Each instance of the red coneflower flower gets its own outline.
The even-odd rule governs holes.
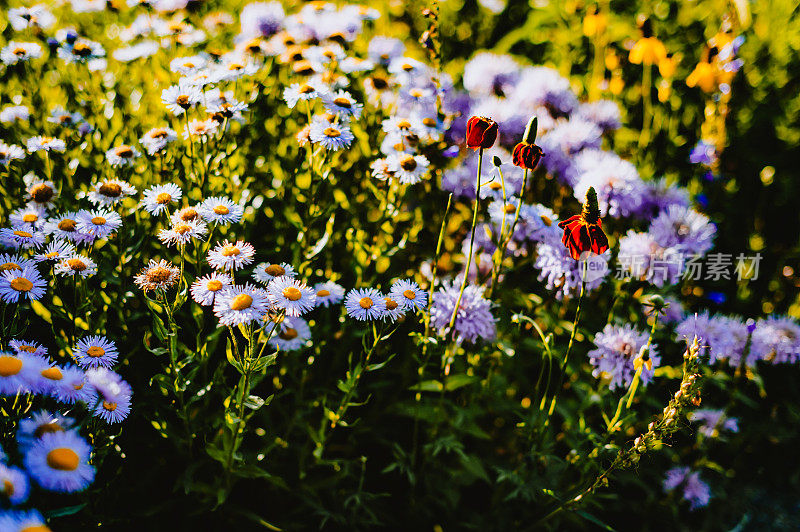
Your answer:
[[[534,116],[529,122],[526,128],[522,141],[516,145],[513,151],[513,165],[530,170],[534,170],[544,154],[541,148],[535,144],[538,128],[538,119]]]
[[[569,251],[573,259],[579,260],[581,253],[589,251],[599,255],[609,249],[608,240],[603,230],[596,192],[594,188],[590,187],[586,195],[586,200],[580,215],[575,215],[557,224],[565,231],[562,241]]]
[[[496,122],[489,118],[483,117],[473,116],[467,121],[466,139],[467,147],[477,150],[478,148],[485,149],[491,148],[496,140],[498,130],[498,126]]]

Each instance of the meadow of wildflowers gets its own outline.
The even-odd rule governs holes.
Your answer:
[[[787,530],[800,528],[799,392],[800,326],[797,175],[799,18],[791,2],[522,2],[501,0],[368,3],[211,0],[62,0],[41,3],[12,1],[0,19],[0,346],[0,532],[56,530],[463,530]]]

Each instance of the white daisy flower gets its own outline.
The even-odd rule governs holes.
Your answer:
[[[292,278],[296,277],[297,273],[291,265],[287,263],[273,263],[263,262],[255,267],[253,273],[253,278],[258,282],[266,285],[273,279],[284,276]]]
[[[398,179],[401,184],[414,184],[419,183],[428,171],[429,161],[424,155],[413,155],[405,153],[393,153],[387,157],[387,165],[388,169]]]
[[[23,224],[10,228],[4,228],[0,229],[0,243],[7,247],[17,249],[39,248],[44,244],[45,238],[44,232],[36,229],[32,224]]]
[[[126,197],[136,194],[136,188],[126,182],[115,179],[108,179],[95,184],[87,195],[89,200],[95,205],[105,207],[113,205],[120,201]]]
[[[287,276],[283,276],[272,280],[267,287],[267,291],[274,307],[285,310],[285,316],[299,316],[313,309],[316,301],[316,295],[314,290],[301,281]]]
[[[168,229],[163,229],[159,231],[158,238],[169,247],[173,245],[184,245],[193,240],[193,239],[202,240],[207,231],[207,227],[205,223],[201,221],[192,221],[186,222],[180,221]]]
[[[113,211],[98,210],[94,211],[82,210],[78,212],[77,221],[77,228],[79,232],[89,235],[96,239],[106,238],[119,228],[122,224],[122,220],[119,214]]]
[[[25,207],[17,209],[9,215],[9,220],[12,226],[20,226],[24,224],[29,224],[38,230],[42,228],[46,221],[46,212],[44,207],[32,203]]]
[[[174,130],[167,127],[157,127],[149,130],[141,137],[140,142],[146,149],[149,155],[154,155],[163,149],[171,142],[178,139],[177,134]]]
[[[35,136],[27,139],[27,148],[29,152],[47,151],[64,152],[66,149],[66,144],[63,140],[51,137],[43,136]]]
[[[210,274],[202,277],[194,281],[190,288],[192,298],[199,304],[205,306],[213,305],[216,296],[226,287],[232,284],[232,278],[228,274],[216,272]]]
[[[198,137],[203,140],[212,135],[216,132],[219,126],[213,119],[210,118],[205,120],[191,120],[188,125],[184,126],[183,135],[183,139],[188,139]]]
[[[46,208],[50,207],[58,196],[57,189],[52,181],[45,181],[34,178],[27,182],[27,196],[30,201],[35,204]]]
[[[40,44],[29,42],[21,42],[9,41],[8,45],[0,49],[0,61],[10,66],[22,62],[41,57],[42,51]]]
[[[85,256],[79,255],[73,255],[63,259],[56,264],[54,271],[55,275],[66,276],[64,277],[77,275],[83,278],[87,278],[92,276],[97,273],[97,265],[93,260]]]
[[[141,155],[137,149],[129,145],[124,144],[107,150],[105,154],[107,159],[112,166],[117,167],[128,166],[132,165],[137,158]]]
[[[310,80],[305,83],[295,83],[284,89],[283,97],[289,108],[294,108],[299,101],[307,101],[322,97],[329,94],[330,90],[326,85],[320,82]]]
[[[171,113],[176,116],[180,116],[187,110],[194,105],[200,102],[202,98],[202,92],[200,88],[194,85],[187,83],[180,83],[163,90],[161,96],[162,102]]]
[[[225,225],[238,222],[240,221],[244,213],[244,208],[226,197],[213,197],[205,200],[201,203],[197,210],[204,220],[210,223]]]
[[[254,247],[250,244],[240,240],[233,243],[226,240],[222,243],[219,243],[215,248],[209,251],[207,258],[208,263],[215,269],[226,271],[240,269],[252,263],[255,252]]]
[[[157,185],[149,188],[143,193],[142,204],[147,212],[156,217],[169,208],[170,204],[178,202],[182,196],[182,192],[176,184],[172,183]]]
[[[14,160],[22,160],[25,156],[25,151],[21,146],[15,145],[10,145],[0,141],[0,165],[7,166]]]
[[[38,262],[51,261],[58,261],[73,256],[76,252],[75,246],[69,242],[56,240],[50,243],[38,254],[34,255],[34,260]]]
[[[280,324],[279,331],[270,338],[268,342],[271,347],[285,351],[294,351],[303,348],[311,337],[311,332],[307,322],[303,319],[298,317],[286,317]],[[271,327],[271,324],[265,325]]]
[[[328,281],[316,284],[314,288],[317,306],[325,307],[326,308],[334,304],[340,303],[344,297],[345,289],[340,285],[331,281]]]

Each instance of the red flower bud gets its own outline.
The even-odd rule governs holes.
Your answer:
[[[497,123],[491,119],[483,117],[473,116],[467,121],[466,142],[468,147],[476,150],[477,148],[487,149],[492,147],[496,140],[498,129]]]
[[[571,256],[574,260],[580,260],[580,255],[588,251],[599,255],[605,252],[609,247],[607,238],[602,228],[596,192],[593,187],[590,187],[586,197],[586,201],[580,215],[575,215],[558,223],[559,227],[564,230],[562,241],[569,251]]]
[[[519,167],[531,170],[534,170],[537,166],[541,158],[544,154],[542,150],[538,145],[521,142],[516,145],[513,151],[513,164]]]

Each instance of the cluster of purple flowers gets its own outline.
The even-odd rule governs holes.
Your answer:
[[[676,333],[688,342],[692,341],[695,335],[699,338],[703,351],[709,355],[709,363],[713,364],[717,361],[726,361],[731,367],[738,367],[743,363],[748,367],[754,367],[759,359],[772,364],[785,363],[796,363],[800,357],[800,326],[792,318],[772,316],[754,321],[750,320],[746,322],[740,318],[721,315],[710,316],[708,312],[688,316],[676,328]]]
[[[627,388],[631,383],[636,371],[634,361],[648,341],[649,336],[647,332],[638,331],[632,326],[627,324],[620,326],[607,324],[602,332],[597,333],[594,342],[597,347],[588,353],[590,363],[594,366],[593,375],[609,379],[609,387],[612,391],[617,388]],[[642,384],[646,385],[652,380],[654,371],[651,367],[646,366],[642,368],[641,377]],[[648,354],[653,367],[658,366],[660,359],[656,347],[651,345]]]
[[[673,468],[667,471],[663,486],[664,491],[669,492],[681,487],[683,499],[689,503],[690,510],[695,510],[707,506],[711,498],[711,491],[708,485],[700,477],[699,472],[693,471],[687,466]]]
[[[431,323],[441,336],[452,335],[458,343],[467,342],[475,342],[480,339],[491,341],[496,337],[496,320],[492,313],[492,302],[484,296],[484,287],[467,283],[456,311],[456,305],[461,291],[462,281],[460,277],[450,281],[445,281],[440,289],[434,293],[431,309]],[[456,317],[451,331],[451,322],[454,312]]]

